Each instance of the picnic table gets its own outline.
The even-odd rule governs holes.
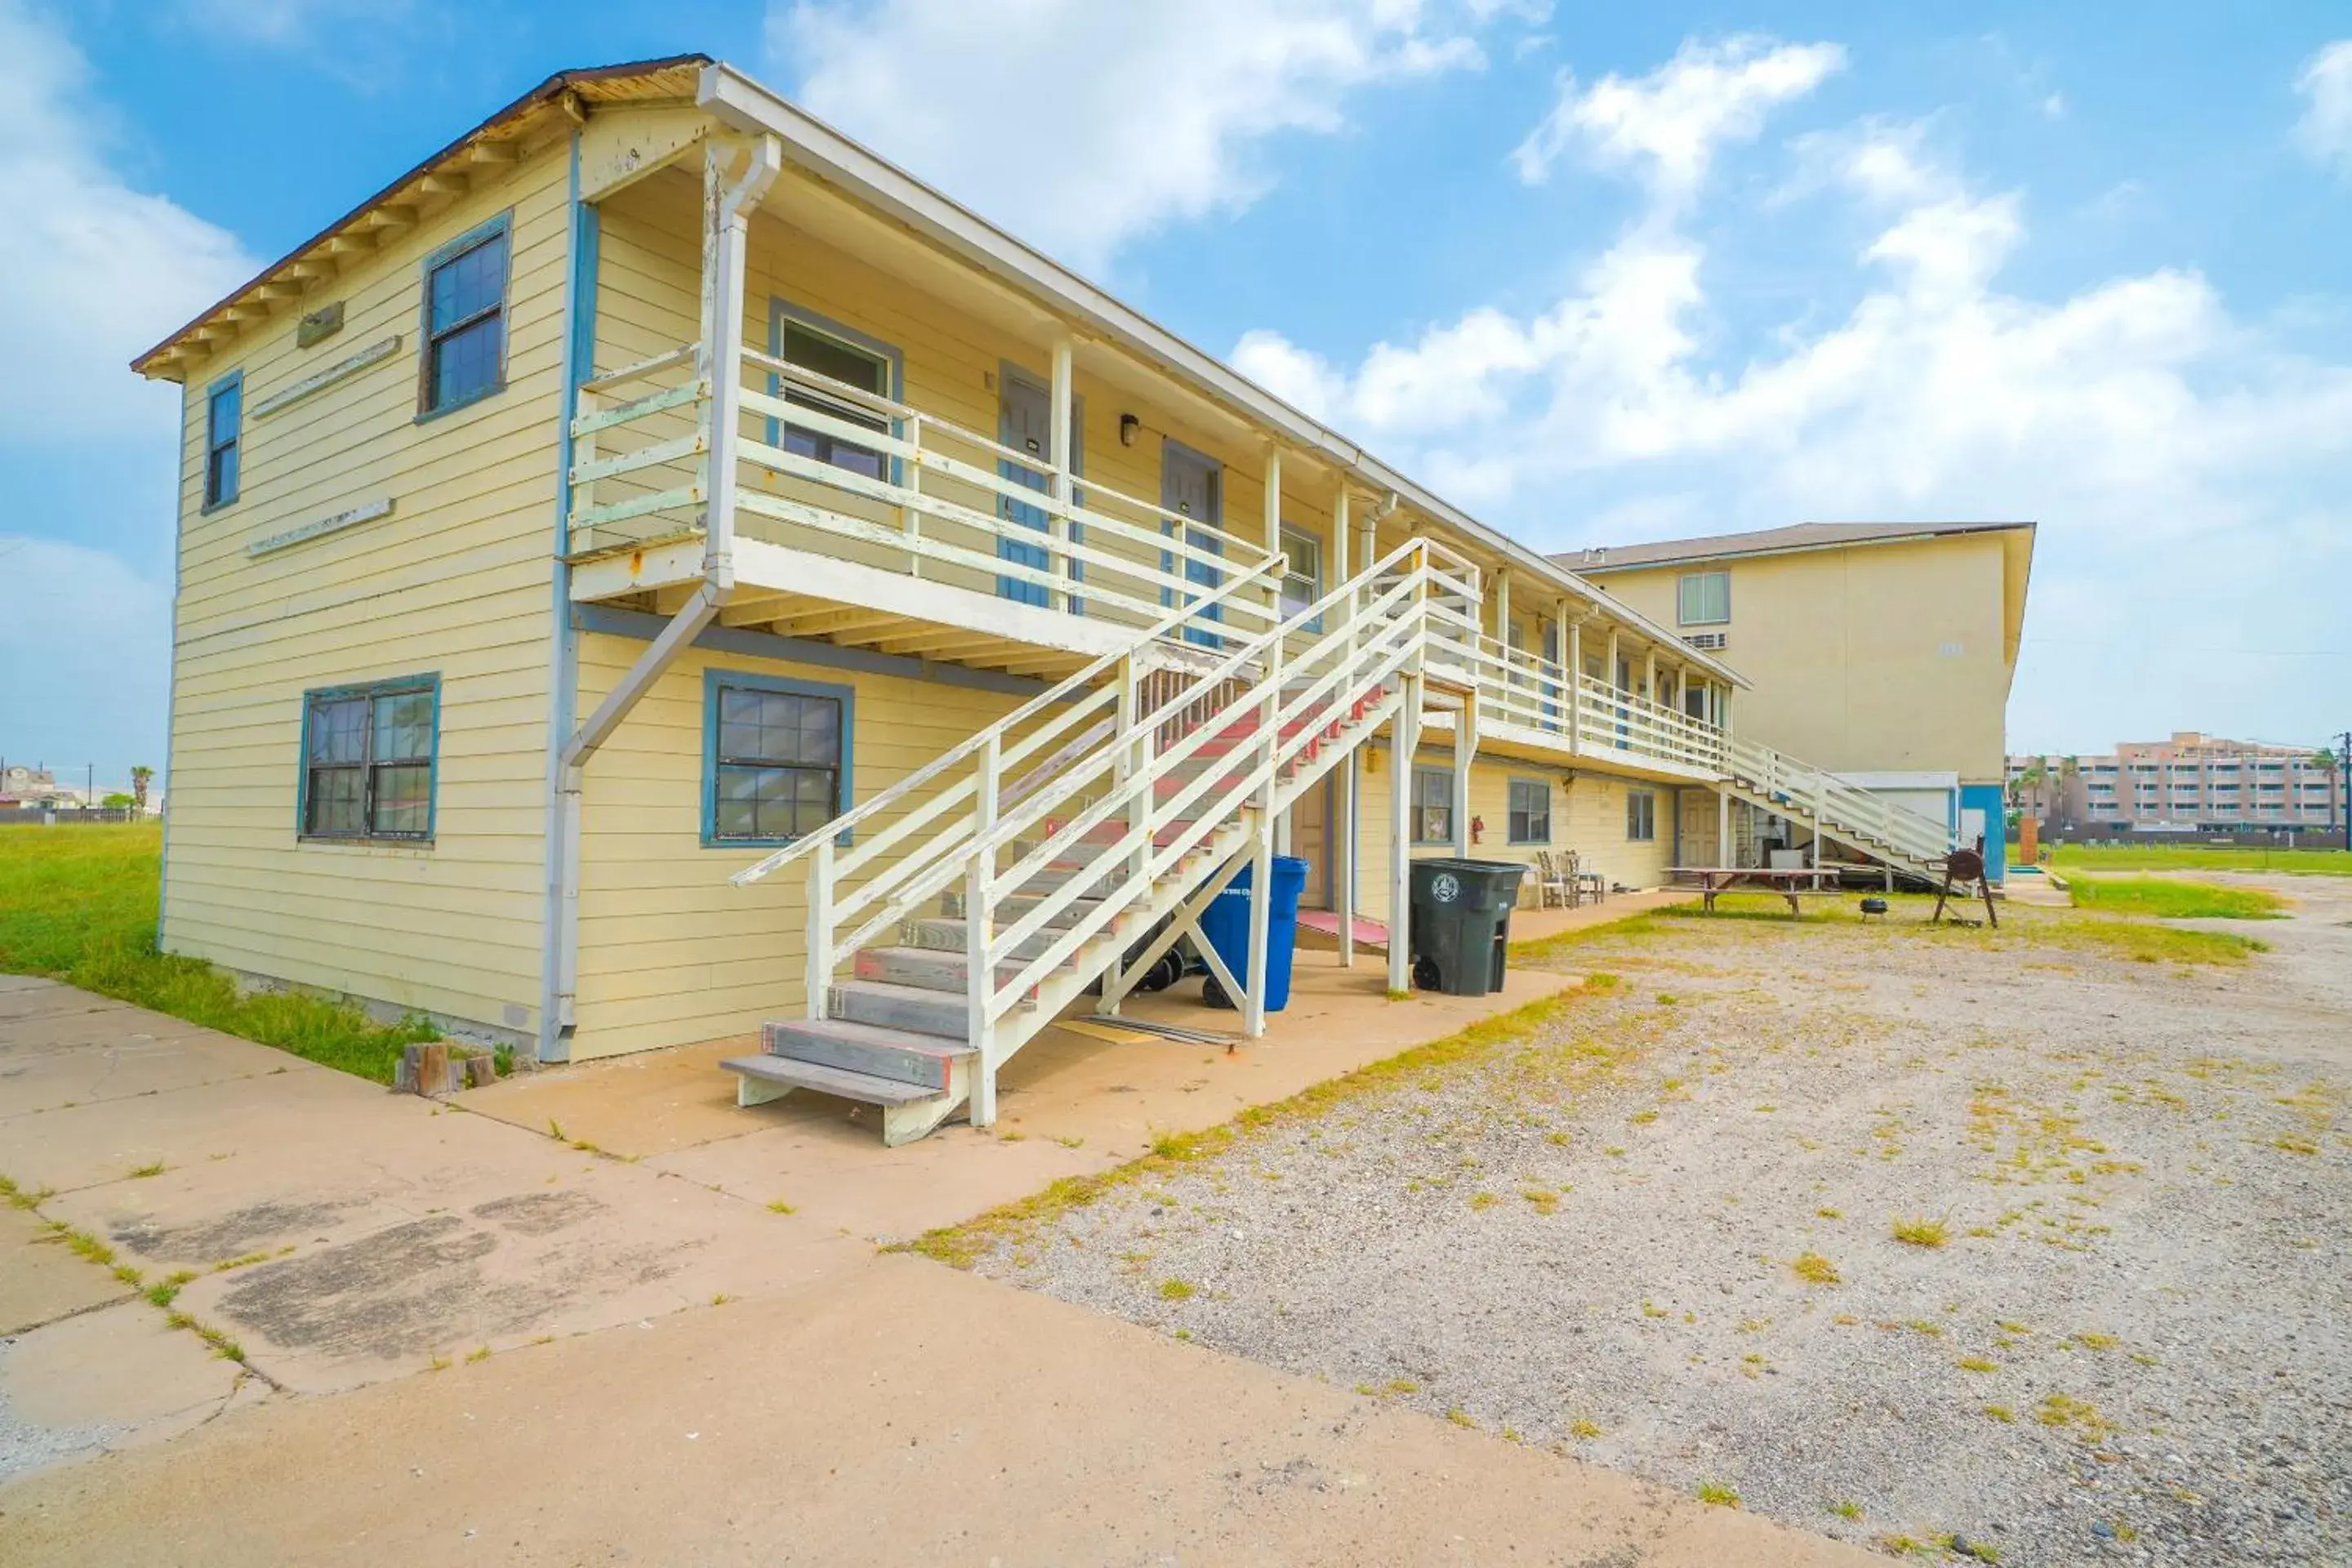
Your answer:
[[[1702,894],[1703,910],[1713,913],[1717,897],[1727,891],[1752,889],[1771,892],[1787,900],[1793,919],[1801,914],[1802,898],[1838,893],[1836,879],[1841,868],[1834,866],[1791,868],[1738,868],[1727,867],[1675,868],[1673,876],[1694,879]]]

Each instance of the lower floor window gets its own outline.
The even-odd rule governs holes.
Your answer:
[[[707,675],[704,840],[711,844],[780,844],[815,831],[841,813],[847,795],[846,742],[852,694],[851,689],[713,670]]]
[[[1550,789],[1548,782],[1528,780],[1513,780],[1508,784],[1507,821],[1508,843],[1521,845],[1542,845],[1550,843]]]
[[[299,835],[310,838],[423,841],[432,838],[437,729],[438,678],[424,676],[305,693]]]
[[[1655,811],[1655,795],[1646,790],[1628,791],[1626,801],[1626,838],[1631,841],[1653,841],[1656,836]]]
[[[1412,841],[1424,844],[1452,843],[1454,837],[1452,774],[1444,769],[1415,768],[1412,778]]]

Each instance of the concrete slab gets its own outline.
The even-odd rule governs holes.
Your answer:
[[[10,1117],[0,1150],[0,1171],[27,1188],[50,1187],[61,1193],[124,1178],[129,1172],[161,1163],[171,1168],[190,1166],[242,1151],[270,1149],[292,1141],[317,1143],[339,1117],[396,1102],[385,1088],[277,1053],[280,1064],[261,1076],[199,1085],[181,1090]],[[400,1097],[421,1118],[427,1107],[415,1097]],[[126,1027],[152,1016],[131,1009]]]
[[[57,1321],[13,1339],[0,1357],[0,1430],[21,1449],[116,1450],[175,1436],[226,1409],[247,1375],[236,1363],[222,1358],[197,1334],[168,1325],[164,1314],[143,1300],[133,1300]]]
[[[874,1109],[805,1092],[750,1110],[734,1105],[734,1079],[716,1068],[719,1058],[758,1048],[756,1041],[734,1040],[518,1078],[457,1098],[466,1107],[532,1129],[555,1124],[611,1152],[646,1155],[647,1165],[755,1202],[786,1201],[823,1225],[879,1240],[898,1240],[1031,1193],[1055,1178],[1105,1170],[1143,1152],[1159,1132],[1210,1128],[1247,1107],[1284,1099],[1310,1085],[1559,991],[1575,982],[1547,971],[1512,971],[1501,994],[1475,998],[1418,994],[1404,1002],[1387,999],[1384,968],[1366,962],[1350,970],[1302,955],[1287,1009],[1270,1017],[1266,1037],[1232,1049],[1146,1037],[1118,1045],[1059,1026],[1044,1032],[1006,1066],[1000,1081],[1000,1121],[992,1135],[953,1125],[899,1150],[882,1148]],[[1201,1005],[1197,980],[1131,1002],[1129,1015],[1200,1030],[1238,1030],[1237,1015]]]
[[[873,1258],[840,1276],[784,1295],[507,1354],[332,1400],[278,1401],[214,1422],[199,1437],[38,1476],[0,1492],[0,1558],[24,1566],[168,1561],[187,1565],[344,1561],[540,1564],[625,1561],[704,1563],[988,1562],[1609,1563],[1631,1568],[1871,1563],[1872,1555],[1663,1492],[1633,1479],[1182,1344],[1139,1328],[908,1258]],[[294,1455],[304,1484],[284,1484]]]
[[[109,1011],[44,1021],[34,1028],[64,1037],[47,1047],[0,1053],[0,1121],[34,1113],[259,1076],[281,1070],[324,1071],[306,1062],[290,1070],[284,1053],[215,1031],[189,1026],[177,1031],[125,1028],[121,1016]]]
[[[9,1206],[0,1206],[0,1337],[10,1336],[131,1296],[131,1289],[105,1270],[70,1253],[33,1214]]]
[[[9,1026],[18,1022],[77,1013],[120,1010],[138,1011],[122,1003],[41,977],[13,976],[19,984],[0,991],[0,1039],[5,1039]]]

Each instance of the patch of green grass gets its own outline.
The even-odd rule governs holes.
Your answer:
[[[1157,1291],[1161,1299],[1173,1301],[1179,1301],[1190,1299],[1197,1293],[1195,1286],[1181,1279],[1171,1278],[1162,1281]]]
[[[1571,1436],[1580,1440],[1597,1439],[1602,1433],[1598,1424],[1588,1418],[1577,1418],[1569,1424],[1569,1431]]]
[[[1711,1481],[1701,1482],[1696,1490],[1696,1496],[1702,1503],[1711,1506],[1737,1509],[1740,1507],[1741,1500],[1736,1489],[1727,1484]]]
[[[769,1200],[765,1206],[770,1212],[781,1215],[791,1215],[797,1212],[795,1205],[781,1198]]]
[[[1457,1426],[1468,1429],[1476,1429],[1478,1423],[1458,1405],[1448,1409],[1446,1413],[1446,1419]]]
[[[2100,916],[2080,916],[2039,922],[2034,932],[2040,939],[2058,947],[2098,948],[2116,956],[2146,963],[2173,963],[2187,965],[2229,965],[2245,963],[2255,953],[2269,951],[2269,943],[2232,932],[2205,931]]]
[[[1849,1500],[1843,1500],[1831,1505],[1829,1510],[1839,1517],[1850,1521],[1858,1521],[1864,1517],[1864,1510],[1861,1504]]]
[[[148,1179],[162,1174],[167,1168],[163,1162],[158,1161],[131,1169],[128,1173],[128,1179]]]
[[[2210,870],[2281,871],[2303,874],[2352,876],[2352,855],[2342,851],[2229,847],[2096,846],[2063,845],[2053,848],[2053,862],[2058,868],[2099,871]]]
[[[192,1270],[179,1270],[148,1287],[145,1292],[146,1299],[157,1308],[168,1310],[183,1287],[197,1277]]]
[[[1948,1240],[1948,1225],[1944,1219],[1924,1216],[1915,1216],[1907,1218],[1896,1218],[1892,1225],[1891,1230],[1894,1239],[1907,1245],[1931,1249],[1943,1247]]]
[[[47,975],[92,992],[259,1042],[376,1082],[390,1083],[406,1045],[440,1037],[421,1017],[379,1026],[353,1004],[294,993],[241,993],[229,974],[201,960],[161,953],[155,948],[162,846],[159,824],[70,826],[0,829],[0,972]]]
[[[1960,1358],[1956,1364],[1962,1370],[1980,1373],[1989,1373],[1998,1370],[1998,1364],[1987,1357],[1971,1355]]]
[[[1995,1404],[1983,1406],[1983,1414],[2003,1424],[2014,1424],[2016,1418],[2014,1411],[2008,1406]]]
[[[2075,878],[2070,887],[2074,906],[2110,914],[2172,919],[2284,919],[2282,899],[2263,889],[2217,887],[2207,883],[2148,878],[2083,877]]]

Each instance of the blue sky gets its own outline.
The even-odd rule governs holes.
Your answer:
[[[730,58],[1350,433],[1493,522],[1549,549],[1833,518],[2032,516],[2043,525],[2010,728],[2013,748],[2082,752],[2180,728],[2310,742],[2352,721],[2352,17],[2338,5],[1579,7],[1525,0],[930,0],[526,5],[520,0],[0,0],[0,49],[19,63],[0,100],[0,349],[12,365],[0,429],[0,756],[121,773],[161,757],[169,595],[173,393],[140,384],[123,362],[239,279],[555,68],[695,49]]]

